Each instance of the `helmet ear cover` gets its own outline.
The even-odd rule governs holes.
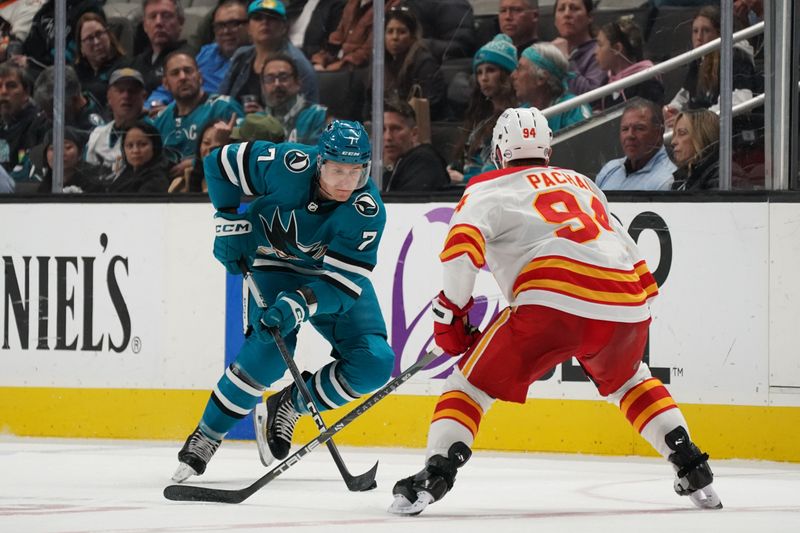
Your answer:
[[[497,168],[503,168],[510,161],[518,159],[541,159],[548,163],[552,152],[551,145],[553,135],[546,118],[538,108],[528,107],[530,108],[507,108],[499,118],[493,130],[491,159]]]

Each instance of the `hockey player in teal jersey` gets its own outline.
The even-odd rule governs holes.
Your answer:
[[[226,145],[211,152],[203,161],[210,199],[217,210],[214,255],[232,273],[241,273],[237,262],[244,256],[254,272],[254,277],[269,307],[263,310],[250,298],[247,313],[252,328],[234,362],[228,367],[214,389],[199,424],[178,454],[180,465],[172,479],[179,482],[202,472],[228,431],[257,406],[254,419],[260,456],[264,465],[288,455],[295,423],[307,410],[294,383],[262,403],[262,392],[285,373],[286,366],[266,327],[278,327],[292,353],[296,344],[296,332],[306,320],[332,345],[332,360],[305,380],[319,411],[339,407],[382,386],[390,376],[395,356],[387,343],[385,325],[369,276],[376,263],[378,247],[385,224],[385,210],[378,191],[369,178],[371,150],[368,136],[360,122],[334,121],[325,129],[316,147],[290,143],[275,144],[264,141]],[[257,197],[243,214],[237,214],[242,193]]]

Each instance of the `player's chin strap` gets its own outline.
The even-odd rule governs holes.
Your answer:
[[[310,392],[281,335],[277,328],[269,328],[282,357],[292,376],[295,384],[302,396],[310,413],[320,432],[324,433],[328,430],[314,402]],[[378,466],[377,462],[370,470],[361,475],[353,476],[349,471],[332,439],[325,443],[342,477],[350,491],[364,491],[371,490],[377,487],[375,477]],[[259,307],[266,309],[267,305],[252,275],[252,272],[244,259],[240,259],[239,266],[243,274],[244,280],[243,284],[251,294]]]

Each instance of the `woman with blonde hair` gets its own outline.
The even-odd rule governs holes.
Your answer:
[[[78,19],[75,28],[75,34],[78,45],[74,68],[84,91],[89,91],[96,101],[104,108],[108,102],[106,94],[110,75],[113,71],[120,67],[125,59],[125,51],[114,34],[110,29],[104,17],[93,12],[87,12]]]
[[[672,127],[678,113],[685,110],[696,109],[709,109],[713,111],[719,111],[720,73],[720,51],[716,50],[690,63],[688,72],[681,88],[669,104],[664,107],[664,117],[667,127]],[[734,44],[732,72],[733,76],[733,106],[751,99],[758,86],[752,48],[745,40]],[[718,6],[705,6],[698,11],[692,22],[692,47],[697,48],[719,37],[721,24],[720,11]]]
[[[673,161],[678,168],[673,175],[674,179],[673,190],[682,190],[691,191],[696,190],[715,189],[719,187],[719,118],[715,113],[702,109],[679,113],[676,117],[671,144]]]

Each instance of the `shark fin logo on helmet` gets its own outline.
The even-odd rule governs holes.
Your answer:
[[[379,211],[379,207],[375,199],[368,193],[361,193],[355,200],[353,204],[360,215],[367,217],[373,217],[377,215]]]
[[[298,173],[305,171],[310,165],[310,158],[305,152],[294,149],[287,151],[284,157],[284,164],[291,172]]]

